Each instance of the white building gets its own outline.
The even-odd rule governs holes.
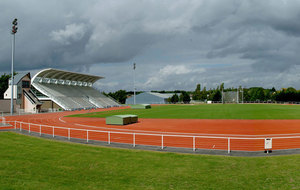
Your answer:
[[[167,104],[168,102],[167,100],[175,94],[173,93],[164,93],[148,92],[144,92],[137,95],[136,96],[136,104]],[[132,96],[126,99],[126,104],[134,104],[134,96]]]

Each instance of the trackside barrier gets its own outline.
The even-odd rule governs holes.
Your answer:
[[[0,111],[1,113],[1,122],[2,124],[6,124],[6,123],[3,111]]]
[[[198,149],[227,150],[229,155],[232,150],[247,151],[264,151],[264,143],[265,137],[238,137],[232,136],[228,137],[218,136],[198,136],[180,135],[152,133],[123,132],[117,131],[107,131],[86,129],[70,128],[53,126],[15,121],[5,121],[14,126],[15,130],[26,131],[30,133],[34,132],[40,135],[45,134],[53,136],[52,137],[58,136],[67,137],[68,141],[72,139],[70,138],[84,139],[88,144],[90,140],[103,141],[111,145],[111,142],[132,144],[135,148],[137,144],[142,145],[160,146],[162,150],[166,147],[174,147],[191,148],[194,152]],[[300,136],[279,136],[272,136],[273,142],[273,150],[288,149],[293,149],[300,148]]]

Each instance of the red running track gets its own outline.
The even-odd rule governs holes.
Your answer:
[[[68,115],[91,112],[95,112],[126,108],[122,108],[115,108],[91,110],[73,111],[54,113],[14,116],[5,117],[7,121],[18,121],[30,123],[30,131],[41,132],[47,134],[53,134],[56,136],[61,136],[93,140],[141,145],[147,145],[162,146],[163,140],[163,147],[179,147],[201,149],[234,150],[247,151],[264,151],[264,138],[273,138],[273,150],[300,148],[300,120],[253,120],[195,119],[139,119],[138,123],[124,126],[108,125],[105,124],[105,118],[83,118],[63,117]],[[16,129],[22,127],[23,130],[29,130],[29,125],[24,123],[22,125],[17,122]],[[62,127],[53,130],[52,126],[58,127]]]

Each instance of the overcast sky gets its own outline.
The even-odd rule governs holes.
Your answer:
[[[241,85],[247,87],[256,86],[281,88],[291,86],[300,90],[300,0],[195,0],[188,1],[162,0],[90,0],[86,1],[78,0],[0,0],[0,73],[10,72],[11,54],[11,22],[16,17],[19,21],[19,29],[16,35],[16,47],[15,68],[16,72],[25,71],[31,71],[33,75],[39,70],[47,68],[54,68],[91,74],[106,77],[95,84],[97,88],[108,92],[120,89],[132,90],[133,82],[133,62],[137,63],[136,76],[137,90],[194,90],[197,83],[212,89],[224,81],[226,87],[235,87]]]

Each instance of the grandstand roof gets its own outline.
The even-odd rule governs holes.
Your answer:
[[[55,69],[49,68],[39,71],[32,79],[33,82],[35,78],[45,78],[61,80],[78,81],[84,82],[93,83],[100,79],[104,78],[105,77],[90,75],[79,73],[67,71]]]
[[[151,92],[147,92],[150,94],[157,96],[161,98],[165,98],[165,99],[170,97],[174,95],[174,93],[161,93]]]
[[[31,78],[30,75],[30,73],[28,72],[19,72],[15,75],[14,76],[14,85],[17,85],[20,81],[22,79],[27,75],[30,79]],[[9,78],[9,84],[10,82],[11,78],[10,80]]]
[[[163,104],[168,102],[165,100],[174,95],[174,93],[164,93],[148,92],[144,92],[137,95],[136,96],[136,103],[139,104]],[[133,104],[134,102],[134,97],[132,96],[126,99],[126,104]]]

